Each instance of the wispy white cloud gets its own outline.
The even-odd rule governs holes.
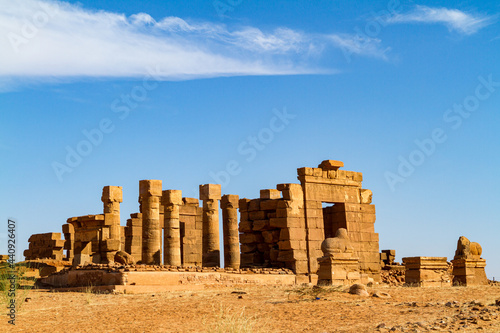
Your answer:
[[[437,23],[444,24],[451,31],[455,31],[462,34],[469,35],[474,34],[482,28],[493,23],[495,21],[495,17],[486,15],[467,13],[458,9],[438,8],[434,8],[426,6],[417,6],[411,11],[406,13],[402,13],[392,16],[387,19],[387,23],[430,23],[428,24]]]
[[[89,10],[76,5],[54,0],[0,0],[0,78],[4,83],[15,78],[41,79],[83,77],[140,77],[148,74],[151,69],[156,69],[155,78],[165,80],[173,80],[236,75],[278,75],[334,72],[334,69],[320,67],[318,60],[330,47],[347,48],[360,55],[381,57],[385,52],[375,40],[362,44],[356,35],[312,34],[283,27],[276,28],[272,31],[263,31],[255,27],[229,29],[226,25],[207,22],[189,22],[177,17],[168,17],[157,20],[145,12],[129,16],[110,12]]]
[[[354,35],[356,36],[348,35],[337,34],[328,36],[335,45],[343,50],[346,56],[353,54],[363,56],[368,56],[388,60],[387,54],[390,50],[390,47],[383,48],[381,45],[381,40],[376,38],[366,37],[368,36]]]

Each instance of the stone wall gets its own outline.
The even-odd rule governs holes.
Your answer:
[[[222,211],[223,240],[226,247],[224,255],[229,266],[288,268],[304,278],[302,282],[315,282],[318,269],[318,258],[322,257],[321,244],[325,239],[334,235],[338,229],[343,228],[347,230],[354,249],[354,256],[359,259],[359,269],[362,276],[380,281],[380,258],[377,234],[374,229],[375,207],[371,203],[371,190],[361,189],[362,173],[340,170],[344,163],[327,159],[316,168],[298,168],[299,184],[280,184],[274,189],[261,190],[259,198],[239,200],[237,195],[221,195],[221,186],[216,184],[200,185],[200,200],[192,198],[182,198],[180,190],[162,190],[162,180],[140,180],[139,185],[139,213],[131,214],[125,226],[120,225],[120,204],[122,200],[122,188],[118,186],[105,186],[102,193],[103,214],[82,216],[70,218],[64,226],[66,258],[78,264],[84,262],[105,263],[113,261],[117,251],[122,250],[132,255],[136,261],[145,264],[159,264],[214,267],[220,266],[221,251],[219,238],[220,216]]]
[[[26,259],[27,260],[46,259],[63,260],[63,249],[65,241],[61,239],[61,233],[45,233],[43,234],[34,234],[30,236],[29,240],[29,248],[23,252]]]
[[[199,200],[195,198],[183,198],[180,208],[181,241],[182,253],[182,258],[184,266],[201,266],[202,262],[202,243],[201,241],[203,233],[202,217],[203,213],[203,208],[199,206]]]
[[[375,207],[371,204],[372,192],[361,188],[362,173],[340,170],[344,163],[337,161],[328,160],[322,162],[318,168],[298,168],[298,178],[302,184],[279,184],[276,190],[263,190],[259,199],[240,199],[240,237],[243,267],[263,266],[272,267],[286,267],[292,269],[295,273],[309,276],[309,281],[314,282],[318,269],[318,258],[322,257],[321,244],[325,238],[332,237],[339,228],[347,229],[355,251],[354,255],[359,259],[360,272],[364,278],[371,278],[375,281],[380,281],[379,235],[374,231],[375,215]]]

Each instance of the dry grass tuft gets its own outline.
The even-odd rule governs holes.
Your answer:
[[[221,304],[218,310],[214,309],[215,314],[216,312],[215,322],[212,326],[206,323],[206,317],[204,321],[204,326],[208,326],[206,333],[244,333],[261,332],[257,326],[259,320],[254,316],[248,316],[245,312],[245,308],[234,310],[230,307],[224,308]]]

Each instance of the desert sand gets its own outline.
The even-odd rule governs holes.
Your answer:
[[[208,287],[201,291],[179,291],[139,294],[95,294],[90,289],[83,292],[53,292],[45,290],[32,290],[23,295],[24,299],[17,315],[15,328],[4,320],[0,323],[0,332],[202,332],[420,332],[435,331],[500,332],[500,306],[496,300],[500,299],[500,287],[496,285],[477,287],[435,287],[425,288],[394,286],[390,287],[382,284],[367,288],[371,296],[377,292],[389,293],[390,298],[365,297],[349,294],[346,287],[264,286]]]

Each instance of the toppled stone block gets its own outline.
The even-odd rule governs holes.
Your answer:
[[[118,251],[114,256],[114,261],[121,264],[128,265],[132,265],[136,263],[136,262],[133,256],[123,251]]]

